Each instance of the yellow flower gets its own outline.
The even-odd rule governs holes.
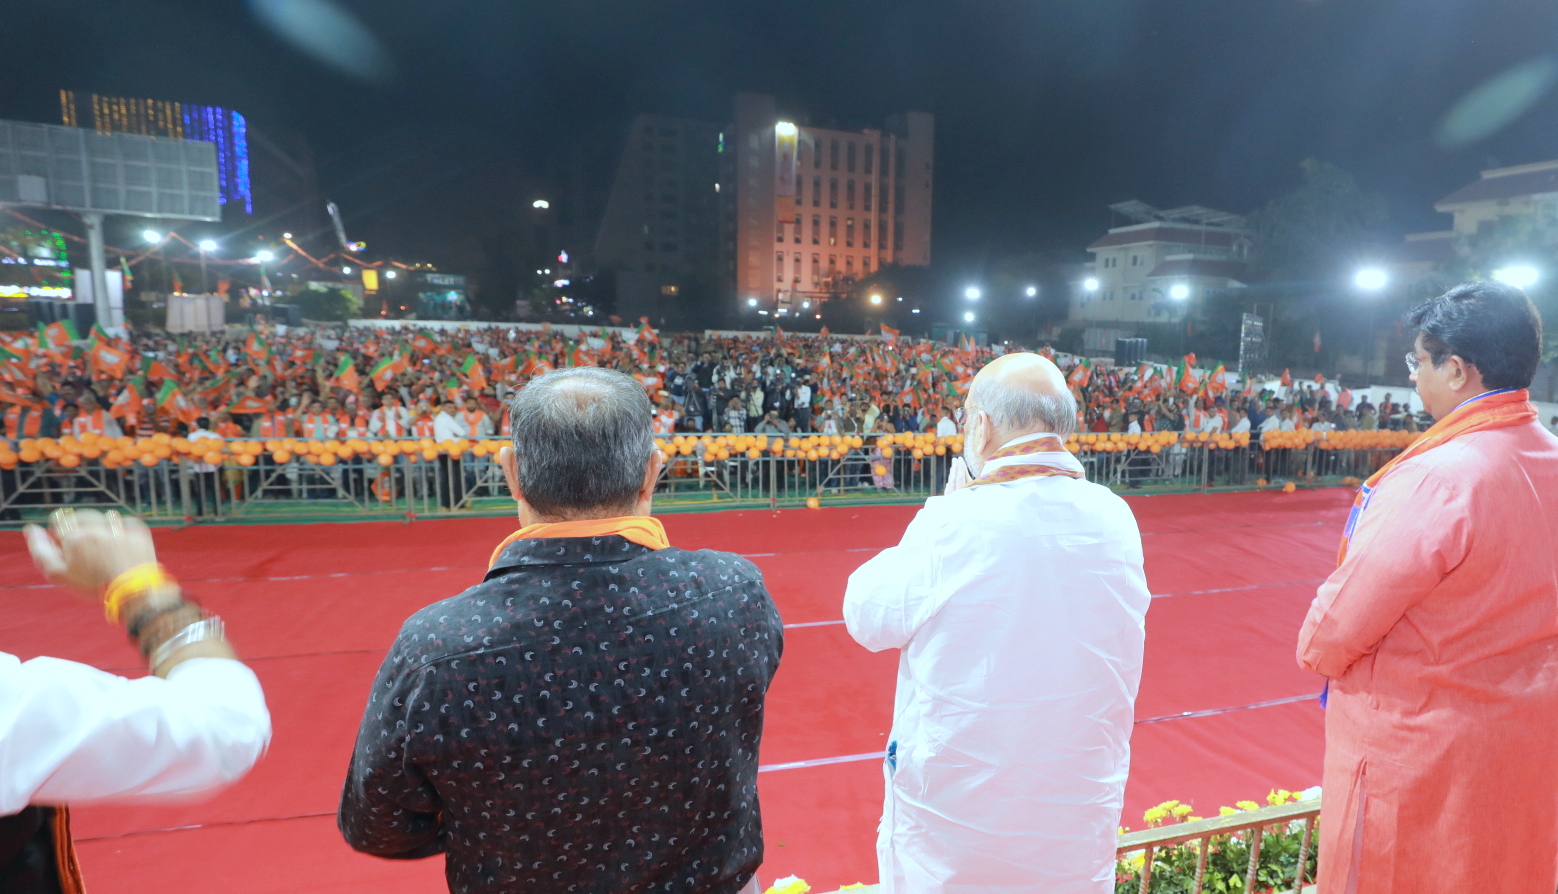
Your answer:
[[[1235,806],[1240,810],[1247,811],[1253,811],[1259,809],[1259,805],[1255,802],[1251,801],[1238,801]]]
[[[1275,806],[1282,805],[1291,799],[1296,801],[1297,797],[1294,793],[1287,790],[1272,790],[1267,797],[1268,804]]]
[[[1168,811],[1161,806],[1147,809],[1144,814],[1144,821],[1150,826],[1154,826],[1160,823],[1168,815]]]
[[[839,890],[846,890],[861,889],[867,886],[863,883],[853,883],[855,884],[845,885],[840,887]]]
[[[806,894],[812,889],[808,884],[794,875],[778,880],[764,894]]]
[[[1193,812],[1193,808],[1187,804],[1179,804],[1170,811],[1177,818],[1184,818]]]
[[[1223,806],[1219,808],[1219,816],[1228,816],[1237,814],[1239,811],[1233,807]]]

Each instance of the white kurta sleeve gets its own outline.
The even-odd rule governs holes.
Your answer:
[[[917,630],[939,610],[946,597],[936,586],[939,573],[939,555],[944,526],[937,502],[948,498],[931,498],[910,523],[899,545],[884,550],[850,575],[844,602],[844,617],[851,636],[868,650],[877,651],[905,646]]]
[[[258,680],[250,669],[236,660],[206,658],[183,661],[165,678],[126,679],[79,663],[46,657],[24,662],[0,652],[0,816],[16,812],[32,803],[55,804],[144,796],[188,794],[224,786],[242,777],[262,755],[270,739],[270,719]]]

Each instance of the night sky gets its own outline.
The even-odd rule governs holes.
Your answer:
[[[435,256],[483,241],[485,221],[514,199],[526,201],[568,168],[604,193],[629,116],[640,111],[726,120],[735,90],[768,92],[815,123],[874,127],[895,110],[917,107],[937,114],[934,254],[951,273],[1003,254],[1080,250],[1111,221],[1106,204],[1134,197],[1162,207],[1193,203],[1246,212],[1296,184],[1298,161],[1312,155],[1342,166],[1388,199],[1395,233],[1448,226],[1429,205],[1487,167],[1558,157],[1558,94],[1546,93],[1550,70],[1516,107],[1514,120],[1463,146],[1442,146],[1435,132],[1454,104],[1492,76],[1558,50],[1558,4],[1477,0],[1008,0],[1004,2],[865,0],[784,3],[575,0],[537,4],[512,0],[179,0],[8,0],[0,58],[0,117],[57,122],[59,88],[229,106],[256,122],[302,133],[314,151],[325,196],[341,202],[350,231],[376,251]],[[265,13],[294,21],[351,75],[278,35]],[[368,37],[329,30],[331,5],[357,19]]]

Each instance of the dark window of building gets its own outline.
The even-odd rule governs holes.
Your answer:
[[[776,252],[776,281],[782,283],[784,280],[784,270],[785,254],[782,252]]]
[[[846,256],[845,261],[845,274],[848,278],[853,279],[855,275],[854,264],[854,256]]]
[[[846,219],[845,236],[845,243],[846,247],[853,247],[855,235],[855,218],[851,217]]]
[[[861,261],[862,275],[869,275],[871,268],[871,260],[870,256],[862,256]]]
[[[829,207],[835,209],[838,207],[838,178],[830,178],[829,197]]]
[[[904,243],[903,220],[896,220],[894,224],[893,239],[893,246],[895,251],[902,251]]]
[[[812,207],[820,207],[821,197],[821,192],[820,177],[813,176],[813,184]]]
[[[820,168],[822,164],[822,142],[819,137],[813,140],[813,152],[812,150],[814,168]]]
[[[830,141],[830,170],[837,171],[839,167],[839,141],[835,139]]]
[[[802,215],[797,213],[794,219],[793,240],[795,244],[800,244],[802,240]]]
[[[837,255],[830,254],[828,257],[828,264],[827,271],[829,278],[835,275],[837,271]]]
[[[853,179],[849,179],[846,184],[846,204],[847,210],[855,210],[855,185],[856,181]]]
[[[828,230],[828,244],[831,246],[837,246],[838,226],[838,220],[836,216],[830,216]]]
[[[846,152],[846,162],[847,172],[854,173],[856,169],[856,144],[853,140],[847,143]]]
[[[811,260],[811,281],[813,285],[817,285],[820,281],[820,275],[821,267],[819,254],[813,253]]]
[[[785,237],[785,232],[784,234],[785,225],[783,221],[781,221],[776,224],[776,242],[784,243]]]
[[[796,252],[793,257],[792,282],[799,282],[801,278],[802,264],[802,255]]]
[[[862,247],[867,249],[871,248],[872,221],[869,218],[862,221]]]
[[[821,220],[821,215],[812,215],[812,244],[816,245],[820,244],[821,233],[822,229]]]
[[[867,143],[864,148],[863,169],[863,173],[869,175],[873,173],[873,164],[875,152],[875,144]]]
[[[872,202],[873,184],[868,181],[863,184],[863,210],[868,211],[872,211]]]

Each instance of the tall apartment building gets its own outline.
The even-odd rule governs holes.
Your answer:
[[[593,261],[596,268],[616,270],[618,310],[637,317],[662,298],[674,299],[691,278],[718,283],[725,278],[722,260],[720,175],[721,130],[717,125],[688,119],[646,114],[634,117],[596,237]]]
[[[736,100],[734,131],[734,247],[732,268],[736,297],[787,312],[839,292],[888,264],[927,266],[930,262],[934,119],[931,114],[912,111],[889,119],[884,129],[852,131],[815,127],[781,118],[771,95],[739,94]]]
[[[1196,205],[1161,211],[1136,200],[1109,206],[1113,212],[1134,222],[1113,228],[1086,248],[1095,258],[1086,271],[1087,278],[1074,290],[1069,317],[1088,321],[1165,322],[1191,316],[1204,299],[1215,292],[1247,285],[1251,240],[1241,216]]]
[[[596,239],[595,266],[616,269],[618,310],[637,315],[649,305],[674,302],[688,279],[715,282],[730,299],[788,312],[804,303],[836,294],[886,265],[928,265],[930,258],[934,118],[928,113],[910,112],[890,118],[882,130],[849,131],[815,127],[780,116],[772,96],[741,94],[736,97],[733,121],[725,126],[655,115],[637,115],[630,131]]]

